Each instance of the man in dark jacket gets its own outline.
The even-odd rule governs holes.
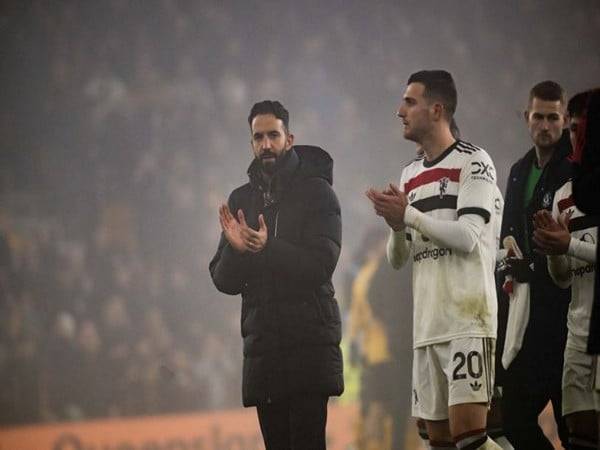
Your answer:
[[[577,125],[581,128],[576,130],[577,142],[573,157],[576,165],[576,174],[573,181],[573,196],[577,207],[587,214],[593,215],[597,224],[600,216],[600,87],[589,92],[585,108],[585,113]],[[588,352],[596,355],[600,354],[600,272],[597,268],[598,261],[600,261],[600,246],[596,247],[596,264],[594,293],[587,348]],[[598,364],[596,370],[596,379],[593,387],[596,399],[600,391],[600,384],[598,378]],[[600,430],[600,413],[596,411],[598,428]]]
[[[528,322],[521,349],[504,373],[498,373],[498,383],[503,386],[502,410],[506,435],[516,449],[536,450],[553,448],[538,425],[538,416],[551,400],[561,440],[566,445],[566,427],[561,416],[561,380],[567,328],[566,319],[570,291],[558,288],[549,276],[545,256],[536,252],[532,238],[534,213],[541,209],[551,209],[555,192],[571,177],[571,166],[567,158],[570,153],[569,137],[565,129],[565,92],[556,82],[546,81],[538,84],[532,88],[525,117],[534,146],[525,156],[513,165],[508,179],[501,235],[501,242],[508,236],[513,236],[524,257],[521,261],[511,259],[507,270],[518,282],[529,283],[530,306]],[[499,301],[499,335],[505,334],[508,299],[501,291]],[[502,354],[502,347],[497,350],[498,359]]]
[[[585,113],[578,125],[583,129],[578,130],[578,141],[573,158],[576,164],[576,174],[573,180],[573,194],[576,205],[579,209],[587,214],[595,216],[597,221],[600,213],[600,89],[595,87],[588,95]],[[596,269],[596,276],[594,294],[594,300],[588,342],[588,352],[592,354],[600,354],[600,271]],[[597,246],[597,262],[600,255],[600,246]]]
[[[250,182],[232,191],[227,205],[222,205],[219,212],[222,233],[217,252],[210,264],[210,272],[217,289],[231,295],[242,294],[242,311],[241,326],[244,343],[243,402],[245,406],[256,406],[266,449],[325,449],[325,430],[328,397],[343,393],[343,376],[340,315],[331,280],[341,249],[341,220],[339,203],[331,187],[333,161],[325,151],[317,147],[293,146],[294,137],[289,131],[289,114],[278,101],[263,101],[254,105],[248,118],[251,131],[251,144],[255,158],[248,170]]]

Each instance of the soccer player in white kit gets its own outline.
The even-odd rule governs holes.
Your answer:
[[[496,251],[495,201],[497,190],[494,164],[485,150],[453,137],[450,126],[456,107],[456,89],[451,75],[446,70],[419,71],[410,77],[398,114],[404,125],[404,137],[420,145],[424,153],[403,169],[399,188],[391,184],[381,192],[370,188],[366,194],[372,202],[377,215],[381,215],[392,229],[388,243],[388,259],[395,268],[401,267],[412,253],[414,310],[413,415],[425,419],[431,448],[488,449],[501,449],[486,434],[486,416],[492,394],[497,305],[494,275]]]
[[[568,332],[564,357],[562,384],[562,413],[565,418],[569,431],[568,450],[597,449],[598,437],[597,415],[600,410],[600,393],[594,383],[598,383],[597,357],[586,353],[594,291],[594,281],[596,266],[596,249],[599,218],[585,215],[575,207],[572,194],[572,182],[568,181],[555,193],[552,215],[546,210],[540,211],[534,216],[534,241],[540,250],[547,255],[549,273],[556,284],[563,288],[571,286],[571,298],[567,318]],[[570,136],[573,149],[577,146],[578,128],[585,115],[585,107],[588,96],[586,92],[573,97],[568,104]]]

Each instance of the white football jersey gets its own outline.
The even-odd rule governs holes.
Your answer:
[[[495,165],[486,151],[463,141],[457,141],[434,161],[427,161],[421,156],[405,167],[402,173],[400,187],[407,195],[411,206],[437,220],[456,221],[462,214],[478,214],[485,220],[485,225],[473,250],[469,253],[442,246],[410,227],[406,228],[406,237],[412,253],[413,269],[414,322],[413,331],[415,348],[463,337],[496,337],[497,323],[497,301],[494,275],[498,235],[503,205],[502,197],[496,185]]]
[[[587,342],[593,299],[595,270],[596,264],[567,255],[572,276],[571,293],[571,300],[569,306],[567,322],[568,326],[568,332],[567,347],[586,352]],[[571,237],[595,246],[597,242],[597,229],[598,223],[595,218],[584,214],[575,206],[572,195],[572,182],[568,181],[555,193],[552,216],[557,220],[560,214],[572,212],[569,228],[571,233]]]

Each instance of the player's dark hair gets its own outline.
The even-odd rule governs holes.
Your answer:
[[[411,75],[408,80],[407,84],[419,82],[425,86],[424,96],[429,99],[439,101],[444,107],[444,115],[450,124],[457,107],[457,90],[453,79],[450,73],[444,70],[422,70]]]
[[[565,91],[559,84],[555,82],[550,80],[546,80],[539,83],[532,87],[530,91],[529,100],[529,104],[530,106],[534,98],[545,101],[560,101],[561,104],[565,104],[566,95]]]
[[[454,139],[459,140],[461,135],[460,130],[454,118],[453,117],[450,123],[450,131]]]
[[[586,92],[587,96],[583,105],[583,111],[580,117],[582,119],[577,132],[577,141],[571,159],[582,166],[592,166],[597,163],[593,161],[593,155],[597,154],[600,147],[600,89],[596,88]]]
[[[586,120],[585,133],[585,148],[583,150],[587,157],[583,159],[583,163],[592,164],[597,164],[597,156],[596,157],[596,162],[586,161],[586,160],[594,157],[590,155],[597,155],[599,150],[600,148],[600,88],[597,88],[590,91],[587,103],[585,116]]]
[[[248,121],[250,128],[252,124],[252,120],[258,115],[269,114],[275,115],[274,116],[282,121],[285,129],[287,132],[289,129],[289,113],[282,104],[278,101],[266,100],[262,101],[254,104],[252,108],[248,117]]]
[[[586,110],[589,97],[591,91],[585,91],[572,96],[567,105],[567,110],[570,117],[583,117]]]

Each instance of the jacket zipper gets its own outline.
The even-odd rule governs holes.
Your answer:
[[[278,223],[279,209],[277,209],[275,217],[274,238],[275,237],[277,237],[278,229]],[[270,404],[272,403],[272,400],[270,395],[268,395],[267,399],[267,403]]]

